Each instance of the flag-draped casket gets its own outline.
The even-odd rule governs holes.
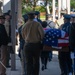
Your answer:
[[[63,50],[68,51],[69,41],[69,37],[67,33],[65,31],[57,29],[45,29],[45,35],[43,41],[43,50],[52,50],[65,51]]]

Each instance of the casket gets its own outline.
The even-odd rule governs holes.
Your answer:
[[[63,47],[60,49],[55,48],[45,45],[43,47],[43,51],[59,51],[68,52],[69,51],[69,47]]]

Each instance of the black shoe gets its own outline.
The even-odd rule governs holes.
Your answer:
[[[45,68],[43,65],[41,69],[43,71]]]

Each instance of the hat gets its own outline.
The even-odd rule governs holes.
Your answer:
[[[1,14],[0,19],[4,19],[6,18],[2,15]]]
[[[24,19],[28,19],[28,15],[26,14],[24,14],[23,17]]]
[[[35,15],[39,15],[41,13],[39,11],[35,11]]]
[[[75,18],[75,14],[71,14],[71,17],[74,18]]]
[[[71,19],[71,15],[67,14],[65,14],[64,17],[66,19]]]

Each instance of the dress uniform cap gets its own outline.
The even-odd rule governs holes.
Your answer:
[[[41,13],[39,11],[35,11],[35,15],[39,15]]]
[[[71,19],[71,15],[65,14],[64,17],[66,19]]]
[[[71,14],[71,17],[74,18],[75,18],[75,14]]]
[[[24,14],[23,17],[24,19],[28,19],[28,15],[26,14]]]
[[[0,19],[4,19],[6,18],[2,15],[1,14]]]

